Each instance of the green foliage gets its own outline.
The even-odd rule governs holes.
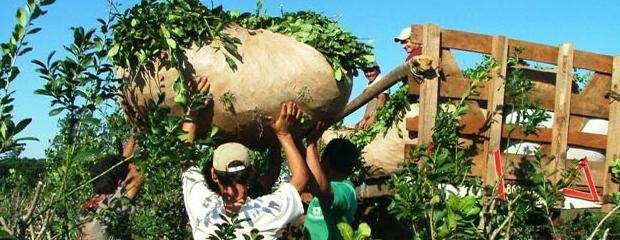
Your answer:
[[[33,27],[32,21],[48,12],[40,8],[53,3],[55,0],[45,0],[41,1],[35,0],[28,0],[25,7],[17,9],[15,21],[17,22],[14,27],[10,39],[5,43],[0,43],[1,52],[0,53],[0,157],[6,153],[24,146],[24,141],[31,140],[37,140],[36,138],[28,137],[15,138],[15,136],[25,129],[31,121],[30,117],[18,121],[14,121],[12,113],[14,107],[11,103],[15,100],[12,96],[14,92],[9,89],[10,85],[17,77],[20,72],[19,67],[15,65],[18,58],[33,50],[33,48],[28,46],[29,42],[26,41],[26,36],[35,34],[42,29],[38,27]]]
[[[127,68],[140,68],[149,61],[161,58],[167,66],[178,66],[183,48],[188,48],[193,44],[203,45],[212,44],[217,47],[224,47],[228,54],[224,54],[232,69],[236,68],[229,54],[238,58],[237,47],[238,40],[220,31],[226,26],[227,13],[220,7],[212,9],[208,9],[197,0],[172,0],[166,1],[144,0],[137,5],[116,16],[117,20],[112,26],[114,37],[114,41],[108,53],[115,65]]]
[[[562,215],[563,222],[559,229],[560,232],[564,239],[587,239],[595,229],[596,224],[602,220],[605,214],[596,210],[583,210],[566,210]],[[609,229],[608,236],[606,239],[617,239],[620,235],[620,215],[616,214],[605,221],[601,227],[603,231],[599,231],[594,237],[594,239],[602,239],[603,234],[604,230]]]
[[[235,233],[236,230],[242,228],[240,224],[245,221],[247,221],[250,219],[239,219],[238,216],[232,216],[229,221],[225,216],[221,215],[220,216],[224,221],[223,223],[215,224],[217,228],[215,231],[215,234],[210,235],[207,240],[233,240],[237,239]],[[244,240],[260,240],[264,239],[264,236],[260,235],[257,229],[252,229],[251,234],[243,234]]]
[[[378,108],[376,113],[377,119],[371,127],[354,132],[349,138],[350,141],[355,144],[358,149],[362,149],[374,139],[378,133],[382,133],[384,134],[399,121],[403,119],[406,113],[410,109],[410,105],[413,101],[412,97],[409,94],[409,90],[408,85],[404,84],[399,87],[399,89],[391,94],[388,100],[383,105]]]
[[[311,45],[324,54],[334,70],[334,77],[339,80],[350,71],[365,65],[374,60],[374,56],[369,45],[358,42],[357,38],[350,33],[341,29],[337,22],[316,13],[308,11],[293,13],[283,13],[283,17],[271,17],[259,12],[263,4],[258,3],[256,14],[247,13],[225,12],[221,6],[211,9],[206,7],[196,0],[170,0],[166,1],[144,0],[118,17],[118,22],[113,25],[114,33],[114,43],[107,54],[112,57],[115,65],[127,68],[139,68],[149,61],[163,57],[165,66],[178,66],[184,48],[188,48],[193,44],[200,46],[209,44],[218,49],[223,48],[226,61],[234,71],[237,67],[233,57],[238,60],[242,59],[237,50],[238,39],[231,36],[221,31],[230,24],[236,23],[252,30],[263,28],[294,37],[298,41]]]
[[[371,51],[372,49],[370,45],[359,42],[357,37],[342,29],[337,22],[319,14],[311,11],[302,11],[294,13],[285,13],[280,17],[270,17],[265,14],[260,14],[260,8],[257,8],[257,14],[244,13],[242,14],[234,13],[232,20],[249,29],[254,29],[263,28],[286,35],[293,37],[298,41],[312,46],[321,52],[333,67],[335,80],[341,80],[346,74],[364,66],[376,60]]]
[[[620,182],[620,158],[617,158],[613,160],[609,166],[609,171],[616,182]]]
[[[477,81],[483,81],[489,78],[490,70],[499,68],[499,65],[495,59],[487,55],[483,55],[483,57],[481,61],[477,63],[474,67],[466,69],[463,71],[463,75],[469,79]]]
[[[524,135],[530,135],[536,133],[536,127],[542,122],[546,120],[550,117],[541,107],[539,102],[531,101],[528,95],[533,91],[536,91],[535,86],[532,80],[524,76],[522,69],[518,67],[523,66],[523,60],[519,58],[519,54],[523,51],[519,48],[515,48],[514,55],[508,58],[508,66],[510,71],[506,79],[505,88],[505,97],[512,100],[512,111],[516,112],[516,118],[514,123],[507,123],[508,129],[511,135],[515,130],[517,125],[522,126]]]
[[[346,222],[342,222],[337,224],[337,227],[341,235],[344,240],[362,240],[371,239],[371,229],[369,225],[365,223],[360,223],[357,230],[355,230]]]
[[[234,103],[236,99],[234,94],[232,92],[228,91],[221,95],[219,99],[219,100],[222,105],[223,105],[225,110],[229,112],[234,113],[234,108],[233,103]]]
[[[577,88],[577,91],[580,92],[584,90],[584,88],[588,82],[591,78],[592,77],[592,73],[590,71],[589,73],[579,72],[576,68],[575,71],[573,73],[573,78],[574,86],[578,87]]]
[[[40,176],[44,169],[43,163],[40,159],[36,159],[22,158],[12,157],[4,160],[0,160],[0,179],[8,176],[11,174],[10,171],[13,171],[21,175],[25,178],[27,185],[33,188],[39,180]]]
[[[96,110],[96,106],[113,97],[116,91],[114,85],[114,70],[111,64],[105,63],[106,59],[105,36],[96,35],[96,29],[85,30],[82,27],[72,28],[74,35],[74,39],[73,43],[64,47],[72,56],[59,60],[52,61],[55,52],[50,53],[45,63],[38,60],[31,61],[39,67],[36,70],[42,79],[46,80],[44,87],[35,91],[35,93],[47,96],[52,97],[51,107],[55,107],[49,113],[50,117],[57,115],[67,110],[70,117],[74,115],[75,119],[69,119],[69,130],[68,134],[74,135],[75,120],[81,119],[93,114]],[[84,102],[86,104],[78,104]]]
[[[410,226],[417,239],[469,238],[476,237],[481,234],[474,225],[480,211],[479,200],[471,196],[463,197],[450,193],[446,189],[448,183],[456,187],[467,186],[469,190],[474,190],[480,185],[479,180],[466,178],[472,166],[471,160],[466,157],[458,139],[460,131],[464,128],[458,122],[458,118],[466,114],[468,108],[465,99],[471,95],[479,82],[479,79],[472,79],[472,83],[459,102],[455,104],[454,111],[448,111],[443,108],[439,108],[437,113],[432,145],[428,146],[418,146],[411,154],[414,161],[406,163],[402,170],[392,175],[389,182],[394,191],[393,201],[390,207],[390,212]]]

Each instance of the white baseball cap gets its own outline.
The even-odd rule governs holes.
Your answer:
[[[394,39],[395,42],[398,42],[406,40],[410,38],[411,34],[411,27],[405,27],[405,28],[401,30],[401,31]]]
[[[215,170],[229,173],[242,171],[251,166],[250,152],[248,148],[243,145],[239,143],[225,143],[216,148],[214,152],[213,159],[213,166]],[[234,162],[238,163],[240,162],[242,164],[231,164]]]

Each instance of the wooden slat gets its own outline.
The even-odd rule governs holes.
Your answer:
[[[571,44],[562,44],[559,49],[557,60],[556,88],[555,95],[554,121],[553,125],[551,147],[551,155],[556,157],[555,158],[554,164],[551,165],[551,171],[556,170],[561,171],[564,169],[566,157],[566,152],[568,148],[568,133],[570,110],[573,67],[573,62],[574,46]]]
[[[492,48],[492,36],[474,33],[465,32],[453,30],[441,29],[441,47],[476,52],[486,54],[491,54]]]
[[[571,146],[604,150],[607,146],[608,136],[600,134],[580,132],[571,132],[573,131],[567,133],[567,143]],[[551,143],[552,135],[552,128],[538,127],[535,134],[527,135],[523,134],[523,128],[517,126],[511,134],[508,130],[507,125],[502,125],[502,138],[510,138],[514,140],[521,140],[546,144]],[[485,129],[485,123],[468,119],[462,119],[458,121],[465,126],[462,132],[465,135],[481,135]],[[415,132],[418,131],[418,117],[414,117],[406,119],[406,130]]]
[[[494,174],[494,161],[493,152],[500,149],[500,146],[502,135],[504,96],[505,77],[507,73],[507,56],[508,42],[506,37],[502,36],[493,36],[492,53],[492,57],[497,61],[499,68],[492,71],[491,76],[490,88],[488,89],[490,98],[488,102],[488,112],[490,120],[490,128],[485,134],[489,139],[484,146],[483,154],[487,156],[486,167],[486,176],[482,176],[486,184],[494,184],[497,178],[496,174]]]
[[[609,120],[608,130],[607,149],[607,154],[605,164],[604,163],[605,169],[608,169],[611,162],[612,161],[620,156],[620,100],[616,100],[610,103]],[[611,91],[618,93],[620,93],[620,56],[615,56],[613,62],[613,69],[611,87]],[[605,184],[603,190],[603,195],[606,196],[613,192],[619,192],[619,185],[613,182],[610,174],[606,172],[604,180]]]
[[[488,54],[492,54],[492,36],[483,34],[473,33],[447,29],[441,29],[441,47],[466,51]],[[530,60],[552,64],[555,64],[558,48],[554,46],[536,43],[522,40],[510,39],[508,43],[509,52],[509,56],[512,56],[515,47],[523,48],[523,52],[519,56],[523,59]],[[577,68],[595,71],[604,73],[611,74],[612,68],[613,57],[609,55],[600,54],[582,51],[575,51],[574,56],[574,67]],[[418,38],[415,36],[421,36],[421,25],[412,25],[413,38]]]
[[[554,46],[540,44],[532,42],[524,41],[520,40],[510,39],[508,45],[509,43],[509,55],[512,56],[515,54],[515,48],[521,48],[522,52],[518,55],[520,59],[531,60],[546,63],[552,64],[556,64],[558,52],[558,48]]]
[[[611,74],[612,72],[613,57],[609,55],[606,55],[588,52],[580,51],[575,51],[574,58],[574,67],[576,68],[585,69],[608,74]]]
[[[436,74],[436,77],[424,79],[421,85],[420,94],[419,114],[422,120],[420,123],[419,144],[428,144],[432,142],[432,136],[438,104],[438,89],[439,85],[438,74]],[[423,38],[422,40],[423,54],[432,58],[433,60],[433,69],[437,69],[440,58],[440,31],[439,26],[431,24],[423,25]]]

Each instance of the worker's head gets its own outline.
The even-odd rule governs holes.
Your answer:
[[[341,138],[337,138],[330,141],[325,148],[322,155],[321,164],[326,173],[329,176],[327,177],[332,179],[337,176],[346,177],[350,176],[354,169],[359,163],[359,151],[353,143],[346,139]]]
[[[411,37],[412,31],[411,27],[407,27],[401,30],[401,31],[394,39],[395,42],[400,43],[403,48],[408,54],[413,52],[416,49],[421,47],[421,44],[413,41]]]
[[[93,164],[89,169],[90,174],[91,178],[96,178],[92,183],[95,194],[113,194],[117,189],[120,183],[127,177],[128,171],[128,162],[122,162],[122,158],[117,155],[106,155]],[[115,167],[114,166],[120,163],[121,164]],[[96,177],[102,175],[97,178]]]
[[[375,62],[374,61],[370,63],[362,69],[367,80],[370,82],[374,81],[380,73],[381,71],[379,65]]]
[[[249,182],[253,176],[254,172],[251,162],[249,149],[243,145],[238,143],[226,143],[219,146],[214,152],[211,173],[211,177],[213,181],[217,186],[219,192],[223,199],[225,210],[228,215],[233,215],[237,213],[245,203],[248,195],[248,188]]]

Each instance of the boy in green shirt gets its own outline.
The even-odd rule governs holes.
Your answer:
[[[319,162],[318,139],[321,135],[323,131],[318,131],[308,137],[308,145],[306,149],[306,161],[311,172],[314,178],[311,185],[310,191],[315,196],[311,201],[307,210],[304,227],[306,237],[313,240],[320,239],[342,239],[341,235],[337,228],[337,224],[341,222],[348,222],[349,224],[353,221],[357,206],[357,198],[354,186],[348,179],[354,168],[359,162],[358,158],[359,154],[355,146],[349,141],[345,139],[335,139],[329,142],[324,150],[321,163]]]

